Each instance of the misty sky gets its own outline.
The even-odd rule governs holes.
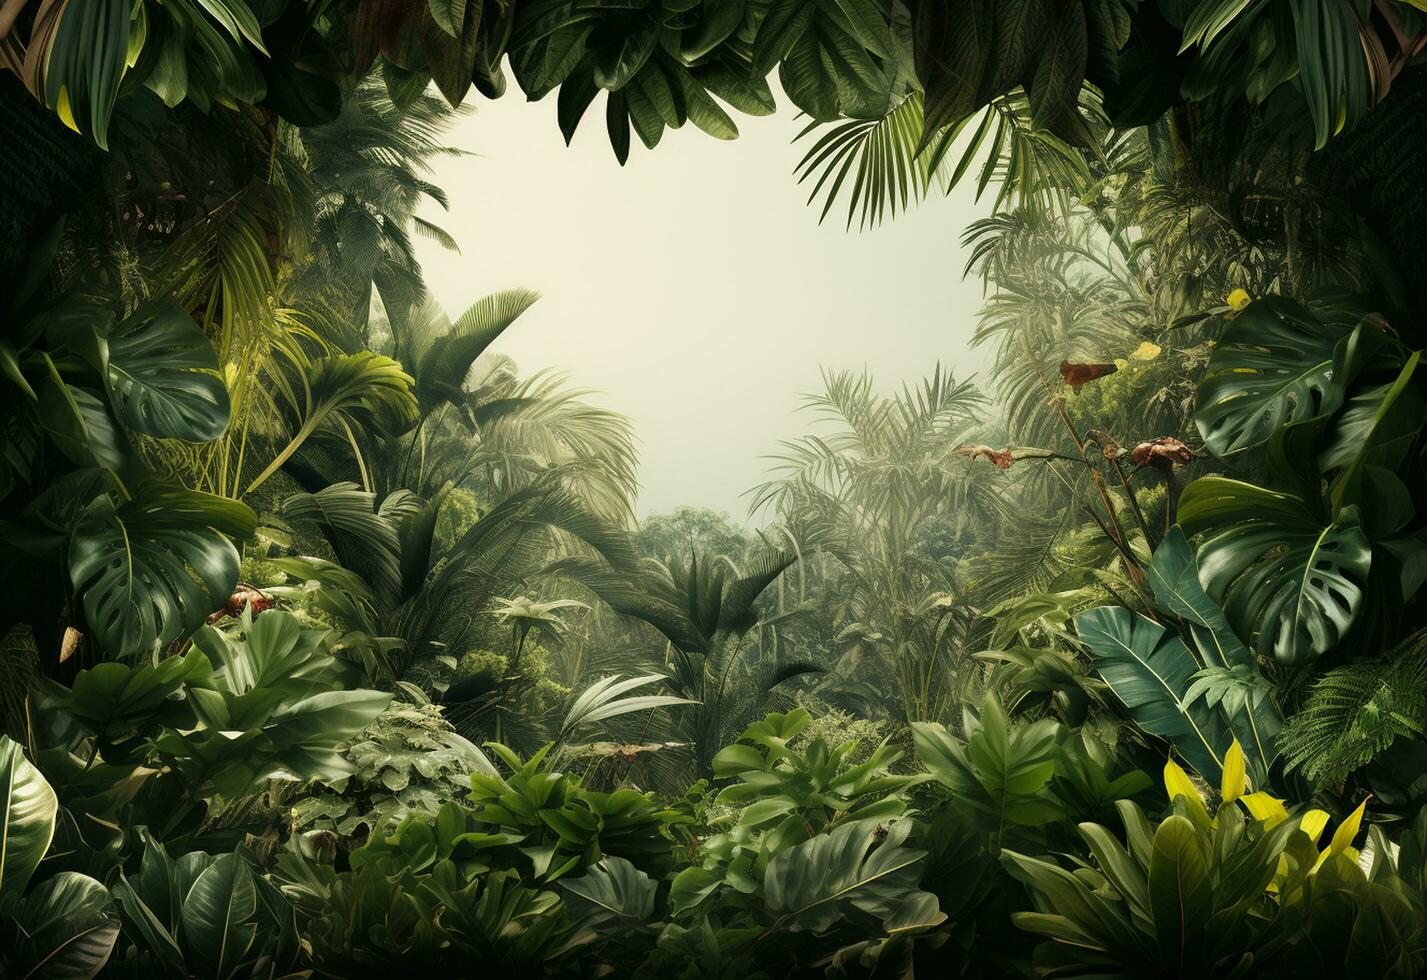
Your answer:
[[[600,390],[594,401],[633,418],[641,455],[639,517],[691,503],[745,516],[744,491],[762,480],[777,442],[806,432],[811,416],[797,411],[800,394],[819,387],[819,368],[870,370],[884,391],[927,374],[939,359],[960,377],[984,373],[987,353],[968,348],[981,293],[979,279],[963,281],[960,236],[967,223],[990,209],[967,189],[935,198],[880,228],[845,233],[835,211],[822,226],[792,174],[804,148],[790,141],[802,126],[791,107],[767,118],[738,117],[739,140],[718,142],[687,124],[649,152],[635,139],[628,166],[619,168],[607,144],[601,99],[592,107],[569,149],[556,128],[554,97],[531,105],[514,88],[505,98],[479,106],[458,124],[449,141],[472,155],[438,161],[434,182],[448,191],[452,209],[422,212],[452,233],[462,248],[459,256],[421,239],[419,252],[431,291],[453,317],[488,291],[520,285],[538,288],[544,296],[493,348],[514,357],[525,375],[551,365],[569,372],[576,384]]]

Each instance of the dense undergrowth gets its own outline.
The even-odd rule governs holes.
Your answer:
[[[7,977],[566,976],[733,977],[1415,977],[1427,970],[1427,474],[1423,465],[1422,125],[1427,18],[1418,2],[1182,0],[709,0],[393,2],[12,0],[0,6],[0,270],[0,562],[0,973]],[[829,369],[807,401],[808,434],[781,445],[748,500],[760,532],[696,507],[634,521],[639,460],[631,424],[556,373],[526,374],[495,345],[539,296],[509,288],[451,317],[426,293],[413,236],[456,245],[422,208],[447,201],[430,176],[468,89],[500,97],[507,75],[528,98],[554,97],[567,141],[598,96],[616,158],[687,123],[725,140],[782,94],[809,119],[798,172],[816,205],[866,229],[961,181],[976,181],[991,213],[965,230],[966,271],[986,286],[974,340],[994,353],[991,376],[971,382],[938,364],[888,395],[868,375]],[[710,269],[710,288],[737,288],[736,274]]]

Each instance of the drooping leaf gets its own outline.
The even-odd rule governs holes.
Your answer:
[[[0,735],[0,896],[20,895],[48,849],[54,832],[58,803],[56,795],[41,773],[25,756],[20,745],[4,735]]]

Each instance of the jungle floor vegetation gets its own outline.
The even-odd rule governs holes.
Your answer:
[[[1427,336],[1427,13],[1417,0],[10,0],[0,6],[0,558],[0,975],[7,977],[591,977],[1419,977],[1427,968],[1427,446]],[[870,376],[832,370],[806,399],[807,435],[782,445],[748,501],[762,533],[693,507],[635,522],[638,457],[631,425],[558,373],[527,373],[492,347],[539,297],[516,287],[447,313],[427,294],[413,240],[455,241],[417,211],[447,198],[430,171],[471,88],[481,97],[556,98],[562,134],[602,125],[619,161],[687,123],[720,140],[785,97],[808,120],[797,174],[818,217],[866,229],[966,180],[995,207],[965,231],[969,274],[985,283],[974,336],[995,353],[991,376],[969,381],[944,364],[889,392]]]

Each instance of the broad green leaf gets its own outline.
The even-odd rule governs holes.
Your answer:
[[[926,853],[903,845],[912,824],[904,819],[885,825],[875,819],[848,822],[776,855],[769,863],[762,879],[769,912],[790,918],[798,927],[822,934],[847,915],[849,905],[884,922],[894,918],[909,901],[916,901],[921,909],[919,882]],[[932,903],[930,919],[944,918]]]
[[[1148,879],[1150,903],[1162,963],[1171,967],[1202,959],[1203,930],[1209,924],[1213,906],[1213,886],[1211,878],[1209,849],[1189,820],[1173,814],[1163,822],[1155,833]]]
[[[212,859],[184,895],[181,915],[184,946],[189,966],[202,976],[229,977],[244,962],[257,937],[257,924],[252,921],[257,911],[256,890],[251,872],[246,863],[235,854],[224,854]]]
[[[103,649],[120,657],[154,650],[193,631],[229,598],[239,573],[239,553],[224,534],[246,537],[252,534],[257,521],[249,507],[234,500],[180,488],[146,484],[137,488],[136,499],[116,508],[106,496],[92,503],[75,529],[70,547],[69,574],[83,605],[88,628]]]
[[[1181,498],[1178,517],[1186,534],[1200,537],[1197,554],[1200,576],[1208,595],[1223,606],[1226,617],[1240,637],[1262,654],[1292,665],[1306,663],[1337,646],[1352,627],[1362,608],[1372,559],[1371,545],[1360,527],[1356,508],[1345,507],[1334,522],[1324,522],[1301,497],[1222,477],[1205,477],[1191,483]]]
[[[443,31],[454,38],[459,37],[466,15],[467,0],[429,0],[429,8],[432,18]]]
[[[585,875],[575,878],[562,878],[560,882],[572,920],[587,928],[601,925],[605,928],[618,928],[629,923],[644,923],[652,917],[658,884],[627,860],[616,856],[606,856],[598,863],[591,866]]]
[[[180,656],[167,657],[159,662],[136,667],[116,662],[103,663],[82,671],[76,676],[70,692],[69,710],[84,726],[105,740],[114,740],[157,722],[169,713],[164,710],[178,706],[171,699],[191,679],[206,678],[211,672],[211,666],[205,656],[195,648]]]
[[[109,960],[120,931],[120,920],[111,913],[110,894],[100,882],[84,874],[66,870],[43,881],[25,897],[15,918],[24,935],[16,948],[14,958],[24,977],[42,977],[87,980],[97,975]]]
[[[1104,606],[1079,614],[1075,619],[1078,634],[1090,653],[1098,673],[1126,707],[1135,723],[1144,731],[1168,740],[1201,776],[1215,784],[1221,776],[1221,759],[1233,738],[1221,713],[1200,702],[1186,703],[1185,694],[1200,666],[1182,640],[1152,620],[1119,606]]]
[[[218,371],[218,359],[203,331],[176,302],[166,301],[147,314],[119,324],[108,337],[107,384],[116,415],[133,430],[158,438],[170,438],[193,442],[204,442],[220,437],[228,426],[230,411],[229,393]]]
[[[27,760],[19,744],[0,734],[0,896],[21,895],[48,848],[54,832],[58,803],[55,793],[36,767]]]
[[[1264,443],[1282,427],[1332,415],[1343,403],[1350,378],[1347,340],[1353,328],[1339,321],[1320,319],[1298,304],[1282,297],[1268,297],[1255,301],[1237,315],[1216,348],[1197,390],[1194,419],[1207,447],[1216,454],[1228,454]]]
[[[746,0],[722,0],[716,3],[703,4],[699,22],[682,36],[680,53],[686,64],[696,61],[707,55],[729,38],[743,23],[747,7]]]
[[[1231,627],[1223,612],[1204,590],[1193,553],[1181,529],[1177,525],[1155,549],[1147,575],[1147,583],[1153,594],[1156,607],[1185,621],[1203,663],[1211,667],[1229,668],[1245,676],[1262,679],[1257,661]],[[1276,740],[1284,722],[1272,698],[1263,698],[1227,715],[1240,744],[1247,747],[1252,760],[1254,777],[1262,783],[1268,778],[1268,768],[1277,754]]]
[[[1010,722],[993,696],[986,697],[978,722],[968,724],[964,742],[938,724],[921,722],[912,724],[913,741],[918,756],[936,780],[946,786],[960,802],[987,816],[995,828],[1009,824],[1040,826],[1062,817],[1065,809],[1049,788],[1056,771],[1056,757],[1061,729],[1054,721],[1044,720],[1028,725]]]

